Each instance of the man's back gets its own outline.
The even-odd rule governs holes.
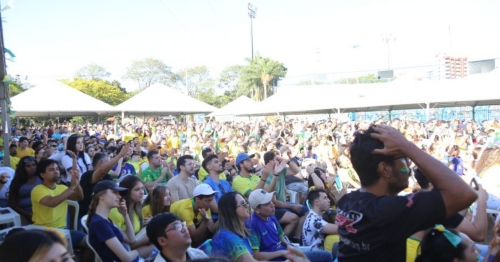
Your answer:
[[[337,206],[337,212],[336,223],[339,227],[340,240],[338,254],[339,262],[352,261],[406,261],[406,239],[416,232],[433,226],[437,223],[441,223],[445,219],[446,211],[442,197],[439,191],[433,190],[429,192],[423,192],[402,197],[396,196],[387,196],[377,197],[370,193],[356,191],[349,194],[340,199]]]

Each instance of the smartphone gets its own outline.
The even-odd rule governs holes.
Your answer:
[[[478,181],[476,177],[474,177],[473,179],[472,177],[471,184],[475,189],[479,189],[479,187],[480,183]]]
[[[6,209],[1,209],[0,212],[0,214],[9,214],[10,212],[10,210]]]

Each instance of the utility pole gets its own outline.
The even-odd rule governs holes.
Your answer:
[[[386,43],[387,45],[387,53],[388,69],[390,69],[390,54],[391,56],[390,49],[390,42],[394,42],[396,39],[397,38],[393,37],[391,33],[381,34],[382,41]]]
[[[10,166],[10,158],[9,145],[10,137],[9,116],[7,106],[7,100],[9,96],[9,91],[8,86],[5,86],[3,81],[6,75],[5,54],[5,50],[3,38],[3,32],[2,13],[0,10],[0,103],[2,124],[3,134],[2,133],[3,139],[3,153],[4,151],[3,164],[5,166]]]
[[[250,18],[251,24],[251,48],[252,60],[254,59],[254,55],[253,40],[253,19],[254,19],[256,14],[257,8],[250,3],[248,3],[248,14]]]

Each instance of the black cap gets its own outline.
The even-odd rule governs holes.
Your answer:
[[[105,190],[110,189],[117,191],[123,196],[127,194],[128,193],[128,189],[126,188],[118,187],[115,182],[108,180],[101,180],[103,181],[99,181],[94,187],[93,190],[93,194],[95,194]]]

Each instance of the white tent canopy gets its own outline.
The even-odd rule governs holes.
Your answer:
[[[208,115],[208,117],[227,116],[235,116],[240,115],[245,112],[246,112],[247,108],[252,108],[256,106],[257,104],[258,103],[251,99],[246,96],[240,96],[240,97],[229,103],[223,107],[219,109],[216,110]]]
[[[179,91],[161,84],[154,84],[114,108],[118,111],[141,115],[176,115],[185,114],[208,113],[215,111],[217,108],[183,94]]]
[[[11,105],[16,117],[47,117],[70,116],[77,116],[100,115],[117,113],[118,111],[111,106],[84,93],[77,90],[58,81],[50,81],[36,86],[22,93],[11,98]]]
[[[432,81],[397,81],[385,83],[339,85],[297,86],[289,86],[280,88],[279,92],[245,111],[242,115],[297,114],[312,113],[337,113],[393,110],[464,106],[493,105],[500,105],[500,92],[495,91],[500,84],[500,74],[492,73],[471,77],[465,79]]]

